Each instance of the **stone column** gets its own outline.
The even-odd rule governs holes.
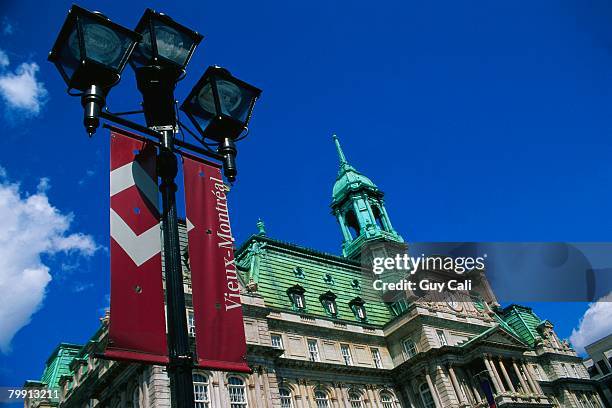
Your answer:
[[[358,235],[362,234],[361,233],[361,229],[365,231],[366,225],[356,200],[354,200],[353,203],[353,208],[358,224],[359,228]]]
[[[348,389],[345,384],[338,384],[338,388],[342,397],[344,403],[340,403],[340,400],[338,405],[343,406],[347,408],[351,408],[350,405],[348,393]]]
[[[484,356],[484,362],[490,378],[493,384],[495,391],[496,395],[504,391],[503,390],[498,382],[498,381],[494,372],[493,373],[493,368],[490,361],[488,356]]]
[[[426,369],[425,373],[426,381],[435,404],[436,408],[443,408],[441,403],[436,389],[432,382],[429,372]]]
[[[341,229],[344,239],[345,242],[350,242],[351,240],[352,239],[347,227],[345,224],[343,215],[339,214],[338,212],[337,217],[338,221],[340,225]]]
[[[266,408],[268,406],[267,402],[267,398],[263,398],[263,396],[261,390],[261,375],[259,371],[261,371],[261,367],[260,370],[255,371],[252,375],[254,382],[254,396],[257,402],[262,405],[262,408]]]
[[[529,388],[525,382],[519,369],[516,363],[516,360],[514,359],[513,358],[512,363],[513,367],[517,376],[518,377],[524,392],[527,394],[530,392]]]
[[[220,383],[221,385],[223,380],[218,373],[212,375],[210,381],[212,387],[211,398],[211,406],[222,405],[222,402],[220,390]]]
[[[412,391],[412,386],[410,382],[404,387],[404,392],[408,401],[409,407],[407,408],[417,408],[417,406],[413,398]]]
[[[461,405],[466,404],[467,404],[466,398],[457,380],[454,369],[453,369],[452,365],[449,364],[448,369],[453,387],[455,390],[456,395],[458,400]]]
[[[506,390],[506,388],[500,376],[496,366],[495,365],[494,360],[491,355],[490,357],[489,355],[489,361],[492,368],[492,370],[494,373],[502,391],[500,392],[505,392]]]
[[[388,230],[389,232],[393,232],[394,230],[389,217],[387,213],[386,209],[383,202],[381,200],[380,205],[380,210],[382,214],[384,221],[385,219],[388,226]]]
[[[512,392],[516,392],[514,385],[513,385],[509,376],[504,365],[503,361],[501,357],[499,357],[499,365],[501,369],[503,375],[509,387]]]
[[[273,405],[271,394],[270,377],[270,372],[267,368],[265,369],[264,370],[263,379],[264,393],[266,400],[269,406]],[[277,393],[278,391],[278,387],[276,387]]]
[[[369,201],[367,197],[364,197],[364,201],[365,201],[368,213],[371,218],[375,225],[376,223],[375,218]]]
[[[381,406],[381,402],[379,400],[377,391],[373,384],[366,388],[370,391],[372,398],[371,402],[371,406],[374,408],[378,408]]]
[[[303,393],[300,383],[298,379],[296,387],[294,388],[295,392],[295,396],[294,394],[293,396],[296,402],[297,408],[306,408],[305,401],[305,396]]]
[[[468,378],[468,381],[470,385],[476,401],[478,403],[483,400],[482,399],[479,387],[481,385],[477,384],[474,380],[473,373],[468,367],[466,370],[466,374]]]
[[[478,402],[478,401],[470,384],[470,380],[466,371],[462,366],[457,372],[458,372],[460,380],[460,385],[463,383],[469,402],[473,405]]]
[[[302,395],[303,407],[306,408],[310,408],[310,400],[308,390],[306,385],[300,380],[298,380],[299,387],[301,395]]]
[[[537,395],[541,393],[539,389],[531,375],[531,373],[527,365],[522,361],[520,363],[522,367],[528,382],[533,392],[533,393]]]

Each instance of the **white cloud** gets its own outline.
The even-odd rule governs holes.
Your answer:
[[[0,68],[5,68],[10,64],[10,60],[8,56],[4,51],[0,49]]]
[[[578,327],[573,329],[570,339],[571,343],[579,354],[584,354],[586,346],[612,333],[612,291],[609,294],[599,299],[595,302],[589,304],[589,307],[580,320]]]
[[[4,100],[8,108],[30,116],[34,116],[38,115],[47,98],[47,91],[43,83],[37,80],[37,74],[39,67],[35,62],[20,64],[14,72],[8,72],[0,74],[0,95]]]
[[[66,252],[72,256],[90,256],[98,249],[92,237],[81,233],[68,233],[73,214],[63,214],[49,202],[46,192],[49,186],[48,181],[42,180],[36,193],[27,195],[22,192],[19,184],[9,182],[0,176],[0,212],[2,219],[0,226],[0,297],[2,304],[0,311],[0,352],[7,353],[10,349],[10,343],[15,334],[23,327],[29,323],[32,315],[41,307],[48,284],[52,278],[50,267],[43,262],[40,256]],[[0,167],[0,174],[5,174],[4,170]]]

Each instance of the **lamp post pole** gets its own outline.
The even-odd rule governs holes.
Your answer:
[[[138,69],[136,73],[138,88],[143,96],[143,104],[147,126],[161,133],[158,160],[158,175],[161,180],[160,189],[162,197],[162,209],[161,218],[162,228],[168,328],[168,344],[169,360],[168,371],[170,382],[172,408],[192,408],[194,404],[192,373],[192,355],[190,347],[187,326],[185,301],[178,229],[178,218],[176,204],[176,187],[175,178],[178,172],[178,165],[174,149],[174,134],[176,126],[174,90],[178,74],[176,70],[155,66],[146,66]]]
[[[162,197],[161,224],[162,228],[169,357],[168,372],[170,379],[172,408],[192,408],[194,404],[192,372],[193,360],[188,333],[178,228],[175,179],[178,172],[178,164],[174,149],[175,144],[191,151],[223,162],[224,174],[230,182],[236,179],[236,147],[234,143],[247,128],[255,102],[261,93],[259,89],[240,80],[221,67],[209,67],[181,107],[199,131],[200,137],[189,131],[205,148],[200,148],[182,140],[175,140],[178,122],[174,90],[178,79],[185,74],[185,69],[196,47],[203,38],[200,34],[176,22],[166,15],[147,9],[134,31],[114,23],[102,14],[73,5],[49,56],[49,60],[54,63],[68,86],[68,94],[80,97],[84,110],[84,125],[90,137],[95,133],[101,118],[160,139],[156,173],[161,180],[159,187]],[[137,86],[143,97],[143,105],[146,127],[120,116],[136,112],[111,113],[103,110],[108,92],[120,81],[122,72],[128,60],[136,72]],[[206,137],[218,144],[217,153],[206,147]],[[77,89],[81,93],[70,93]]]

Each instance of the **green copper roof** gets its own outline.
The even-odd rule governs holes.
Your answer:
[[[319,252],[279,241],[260,235],[253,235],[238,251],[237,260],[243,269],[241,273],[244,282],[256,284],[258,293],[263,296],[267,307],[275,309],[296,312],[287,293],[288,288],[298,285],[304,289],[306,307],[302,314],[319,316],[346,322],[361,322],[355,315],[348,302],[358,297],[364,299],[367,318],[364,323],[382,326],[393,318],[391,311],[373,290],[371,278],[360,271],[359,264],[345,258]],[[337,317],[333,317],[327,313],[319,297],[329,291],[335,294],[338,311]]]
[[[70,365],[73,360],[79,353],[82,347],[79,345],[67,343],[60,343],[48,359],[42,376],[41,381],[47,384],[49,388],[53,388],[58,387],[58,382],[61,376],[66,375],[71,375]]]
[[[514,331],[521,339],[531,346],[533,346],[536,338],[540,337],[537,328],[542,322],[536,315],[531,308],[514,304],[503,309],[501,313],[501,317]]]
[[[346,193],[351,190],[356,190],[364,187],[374,190],[378,190],[375,184],[368,178],[360,173],[348,163],[340,144],[338,137],[334,133],[333,138],[337,151],[340,163],[340,167],[336,181],[333,187],[332,197],[334,202],[341,201]]]

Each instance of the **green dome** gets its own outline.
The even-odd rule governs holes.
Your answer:
[[[347,190],[353,190],[364,187],[368,187],[372,189],[377,189],[376,185],[368,178],[360,173],[351,166],[347,164],[342,165],[335,183],[333,187],[332,195],[335,200],[339,199]]]
[[[348,191],[363,188],[368,188],[373,190],[377,190],[376,185],[367,177],[360,173],[348,163],[342,150],[337,135],[332,135],[335,143],[340,161],[340,169],[336,181],[333,186],[332,195],[334,201],[339,201]]]

